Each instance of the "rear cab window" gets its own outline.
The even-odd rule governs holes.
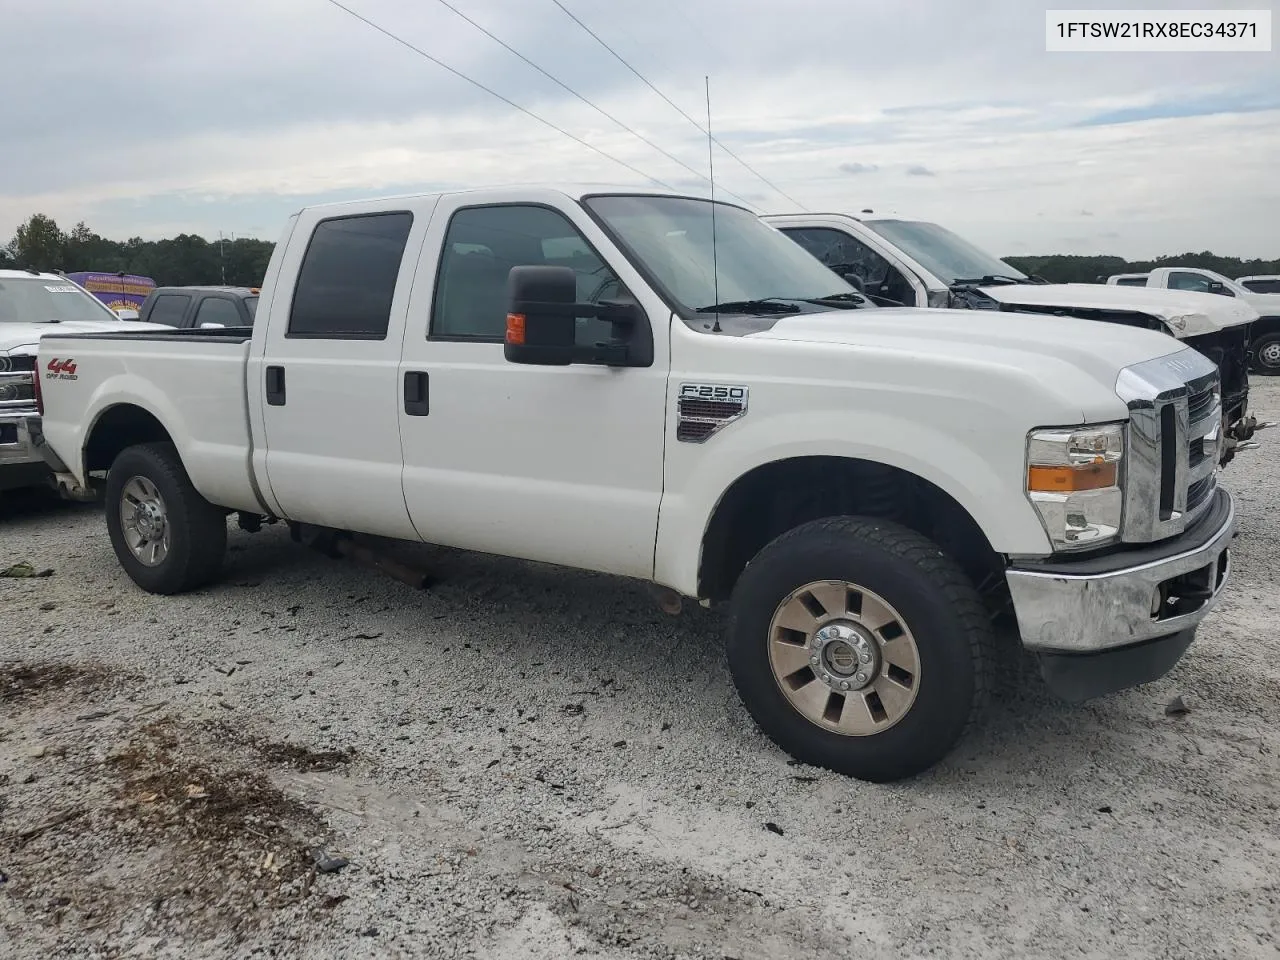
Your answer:
[[[312,234],[299,271],[286,332],[287,338],[381,340],[386,338],[396,283],[413,218],[410,212],[389,212],[345,216],[320,221]]]

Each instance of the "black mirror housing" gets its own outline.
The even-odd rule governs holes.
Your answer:
[[[508,310],[504,355],[508,362],[544,365],[568,365],[575,360],[576,275],[570,267],[540,266],[513,266],[508,275]]]

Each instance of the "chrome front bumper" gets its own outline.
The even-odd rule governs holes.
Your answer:
[[[1193,631],[1216,604],[1229,575],[1229,544],[1235,532],[1235,507],[1227,490],[1220,488],[1214,493],[1214,502],[1195,526],[1178,536],[1145,548],[1094,559],[1009,569],[1006,573],[1023,645],[1040,654],[1081,656],[1104,654]]]
[[[31,441],[29,420],[38,420],[30,409],[20,411],[0,412],[0,467],[43,463],[43,459]]]

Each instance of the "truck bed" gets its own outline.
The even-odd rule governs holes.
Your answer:
[[[252,446],[246,387],[246,374],[251,328],[187,329],[158,328],[156,332],[142,331],[64,336],[48,335],[41,341],[38,367],[44,402],[43,431],[46,441],[83,485],[91,472],[107,469],[95,460],[94,451],[105,431],[126,431],[149,414],[156,418],[175,443],[195,487],[206,499],[228,507],[261,512],[263,508],[253,484],[250,458]]]

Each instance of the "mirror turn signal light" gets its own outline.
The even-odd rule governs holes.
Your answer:
[[[525,345],[526,318],[524,314],[507,313],[505,342],[514,345]]]

